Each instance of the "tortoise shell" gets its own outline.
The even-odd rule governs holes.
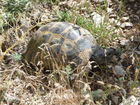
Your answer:
[[[23,57],[29,62],[36,65],[41,64],[48,69],[49,69],[57,65],[57,66],[66,65],[67,65],[72,62],[78,65],[87,63],[93,54],[99,53],[101,53],[97,50],[100,49],[96,42],[95,38],[91,34],[90,32],[85,29],[73,24],[65,22],[51,22],[39,28],[37,32],[35,34],[31,39],[27,47],[27,51],[23,54]]]

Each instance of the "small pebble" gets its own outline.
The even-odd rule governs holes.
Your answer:
[[[121,20],[123,22],[125,22],[129,20],[129,17],[122,17]]]
[[[10,105],[15,105],[15,104],[20,102],[19,98],[15,96],[9,94],[5,94],[5,97],[4,97],[6,100]]]
[[[111,8],[107,8],[107,12],[110,13],[114,12],[113,11],[113,9]]]
[[[96,2],[100,3],[106,1],[104,0],[94,0],[94,2]]]
[[[138,56],[140,56],[140,51],[135,51]]]
[[[125,71],[122,66],[118,65],[117,64],[114,68],[114,71],[116,75],[120,76],[124,76],[126,72]]]
[[[112,14],[108,17],[111,18],[116,18],[118,16],[116,14]]]
[[[95,12],[91,14],[93,15],[93,17],[93,19],[92,17],[94,24],[95,22],[96,27],[98,27],[103,23],[104,19],[105,18]]]
[[[140,98],[138,98],[132,95],[133,96],[128,97],[128,98],[123,100],[123,102],[118,105],[139,105],[140,101]]]
[[[98,89],[94,91],[93,92],[93,97],[97,98],[101,98],[104,94],[104,91],[102,89]]]
[[[121,24],[121,28],[129,28],[133,26],[133,24],[129,22],[125,22]]]
[[[120,40],[120,44],[123,46],[125,46],[129,44],[129,40],[127,39],[122,39],[124,40]]]

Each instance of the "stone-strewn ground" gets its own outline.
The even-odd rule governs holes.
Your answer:
[[[71,105],[127,105],[140,105],[140,72],[139,74],[140,68],[140,0],[127,0],[129,1],[121,0],[89,0],[91,1],[83,0],[73,0],[63,1],[55,0],[51,2],[46,0],[45,2],[31,2],[33,1],[21,2],[25,5],[18,4],[18,0],[10,4],[7,3],[2,0],[0,10],[0,48],[0,101],[1,105]],[[22,62],[22,58],[21,54],[25,51],[29,40],[33,36],[34,32],[42,25],[52,21],[67,21],[78,25],[90,31],[97,40],[100,45],[104,47],[114,47],[118,52],[117,56],[114,57],[112,64],[104,65],[105,66],[94,65],[94,68],[88,74],[84,72],[70,75],[73,79],[70,80],[67,78],[68,74],[67,70],[72,70],[66,67],[65,70],[55,71],[51,74],[46,75],[41,72],[41,68],[34,68],[29,65]],[[76,76],[79,78],[74,78]]]

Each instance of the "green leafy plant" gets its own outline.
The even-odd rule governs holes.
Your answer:
[[[16,53],[11,56],[11,57],[14,61],[18,61],[22,59],[22,56],[20,54]]]
[[[28,0],[7,0],[5,1],[3,6],[6,12],[15,13],[19,13],[24,11],[27,3],[30,1]]]
[[[64,21],[73,23],[78,25],[82,27],[83,28],[87,29],[93,36],[94,34],[94,38],[95,36],[97,41],[101,46],[107,47],[105,46],[109,46],[109,45],[112,41],[113,39],[117,37],[117,36],[118,35],[114,34],[114,30],[116,29],[112,28],[108,28],[109,23],[107,22],[109,21],[105,21],[102,25],[101,23],[100,27],[96,27],[91,18],[87,18],[79,14],[77,14],[72,11],[59,11],[57,12],[58,20],[60,21]]]
[[[76,20],[76,24],[86,29],[91,32],[91,34],[95,36],[96,38],[96,39],[100,45],[105,46],[109,46],[109,42],[110,42],[116,37],[118,36],[115,34],[113,34],[114,30],[113,28],[111,29],[107,29],[108,24],[107,23],[106,21],[105,23],[100,25],[100,27],[96,27],[94,23],[93,23],[91,19],[83,17],[84,16],[77,16]]]
[[[60,2],[61,1],[63,0],[32,0],[32,2],[39,3],[43,3],[52,4],[50,5],[55,4],[56,4]]]
[[[73,74],[73,73],[72,69],[68,64],[65,69],[65,70],[68,76],[69,75]]]
[[[61,21],[66,21],[70,22],[72,19],[72,14],[68,11],[57,11],[58,20]]]

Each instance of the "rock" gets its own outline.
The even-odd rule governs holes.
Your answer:
[[[103,97],[104,93],[105,92],[101,89],[96,89],[98,90],[93,91],[93,97],[95,98],[99,98]]]
[[[94,2],[100,3],[106,1],[104,0],[94,0]]]
[[[133,96],[128,97],[128,98],[123,100],[123,102],[118,105],[139,105],[140,101],[140,97],[138,98],[132,95]]]
[[[120,40],[120,44],[123,46],[125,46],[129,44],[129,40],[127,39],[122,39],[124,40]]]
[[[108,17],[111,18],[117,18],[117,15],[116,14],[112,14]]]
[[[119,96],[117,96],[113,95],[112,98],[112,100],[115,104],[116,105],[119,103]]]
[[[121,28],[132,28],[133,24],[129,22],[125,22],[121,24]]]
[[[126,73],[122,66],[118,65],[117,64],[114,68],[114,73],[118,76],[125,76]]]
[[[135,52],[139,57],[140,55],[140,51],[135,51]]]
[[[114,18],[109,19],[110,23],[113,23],[117,25],[118,23],[118,21]]]
[[[5,97],[4,97],[7,102],[8,103],[10,104],[8,105],[12,104],[10,105],[18,105],[20,103],[20,99],[17,97],[10,94],[5,94]]]
[[[113,11],[113,9],[111,8],[107,8],[107,12],[110,13],[114,12]]]
[[[94,24],[95,22],[96,27],[98,27],[102,24],[103,24],[104,19],[105,18],[95,12],[91,14],[93,15],[93,17],[93,19],[92,17]]]
[[[123,22],[125,22],[129,20],[129,17],[122,17],[121,20]]]

